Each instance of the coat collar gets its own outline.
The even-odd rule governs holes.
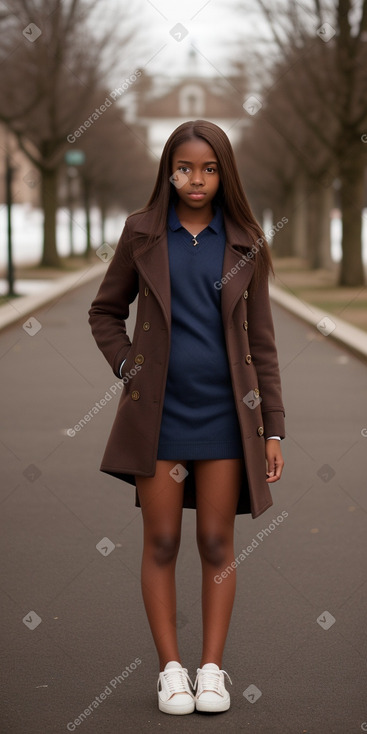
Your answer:
[[[220,284],[223,322],[226,326],[235,305],[250,282],[254,271],[254,259],[244,257],[254,243],[249,233],[241,229],[224,214],[224,222],[226,234],[226,244],[223,263],[222,278],[225,282]],[[147,250],[136,256],[136,264],[148,285],[154,293],[161,305],[168,325],[170,328],[171,312],[171,303],[169,265],[167,241],[167,235],[165,231]],[[140,215],[132,215],[132,223],[135,233],[152,234],[151,217],[150,211]]]
[[[167,222],[168,226],[172,231],[176,231],[184,228],[180,221],[177,215],[174,204],[172,202],[169,208]],[[213,217],[211,221],[207,227],[216,233],[219,233],[223,225],[223,216],[221,208],[217,206],[215,209]]]
[[[246,247],[251,248],[253,242],[249,234],[236,225],[224,212],[223,215],[227,238],[227,244],[234,246]],[[143,213],[137,213],[130,215],[129,220],[133,228],[135,233],[139,233],[148,235],[152,234],[152,211],[148,211]]]

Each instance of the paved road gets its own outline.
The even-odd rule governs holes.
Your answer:
[[[27,334],[20,323],[0,334],[0,365],[3,389],[0,449],[2,476],[0,493],[2,562],[1,567],[1,733],[42,734],[76,731],[109,734],[137,732],[244,732],[255,734],[352,734],[367,730],[366,665],[367,648],[366,485],[364,458],[367,454],[366,367],[327,338],[278,307],[273,307],[286,410],[287,438],[282,444],[286,463],[282,481],[272,489],[275,505],[255,521],[246,515],[236,518],[236,554],[251,546],[237,569],[237,593],[223,665],[233,679],[231,710],[225,714],[172,717],[159,712],[156,701],[157,660],[142,601],[139,576],[142,545],[141,511],[134,506],[134,488],[99,472],[99,464],[117,406],[118,392],[73,436],[66,435],[108,391],[112,395],[116,379],[92,340],[86,313],[100,283],[96,279],[38,311]],[[177,568],[179,637],[184,664],[195,677],[201,641],[200,593],[201,575],[195,540],[195,512],[184,510],[181,548]]]

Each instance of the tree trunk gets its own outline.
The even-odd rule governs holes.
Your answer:
[[[364,162],[360,150],[349,147],[340,163],[340,175],[341,187],[340,191],[342,223],[342,256],[339,280],[339,286],[361,286],[365,285],[364,269],[362,259],[362,214],[364,195]]]
[[[273,206],[273,227],[277,227],[277,222],[282,222],[282,217],[286,217],[288,220],[274,235],[272,246],[272,251],[276,257],[291,257],[295,256],[293,234],[291,225],[292,213],[291,199],[292,191],[288,190],[285,194],[282,205]]]
[[[89,259],[91,255],[91,231],[90,208],[90,183],[87,177],[83,177],[83,185],[84,205],[86,221],[86,248],[84,254],[85,258]]]
[[[319,236],[319,267],[326,269],[333,269],[333,262],[331,254],[331,211],[333,207],[334,199],[334,191],[332,186],[323,189],[320,197]]]
[[[333,265],[331,255],[331,231],[330,214],[333,203],[334,193],[332,186],[327,187],[318,185],[318,183],[314,181],[312,191],[308,199],[309,203],[308,251],[310,262],[310,268],[315,269],[322,268],[331,269]]]
[[[306,190],[304,174],[299,173],[295,179],[294,186],[291,193],[292,199],[292,212],[290,222],[290,237],[293,244],[293,254],[297,257],[304,258],[308,258],[307,245],[307,230],[308,208],[308,200]]]
[[[106,209],[105,205],[101,204],[100,207],[100,211],[101,231],[101,244],[105,243],[106,225]]]
[[[57,200],[57,183],[58,173],[57,169],[42,169],[41,194],[42,207],[44,215],[43,234],[43,253],[40,265],[47,267],[61,267],[61,261],[57,251],[56,228]]]

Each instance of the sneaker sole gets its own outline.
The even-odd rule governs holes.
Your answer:
[[[230,707],[230,700],[226,701],[219,701],[217,704],[198,700],[196,703],[196,709],[197,711],[213,713],[218,712],[222,712],[227,711]]]
[[[158,703],[159,710],[167,714],[179,715],[183,715],[193,713],[195,710],[195,701],[193,700],[191,704],[172,705],[168,702],[162,702],[159,698]]]

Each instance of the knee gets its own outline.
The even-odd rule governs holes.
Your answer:
[[[157,565],[164,565],[172,563],[176,558],[178,553],[180,542],[180,537],[174,534],[166,532],[167,533],[160,533],[152,537],[149,542],[151,554],[154,560]]]
[[[218,567],[224,564],[228,556],[228,553],[231,548],[231,543],[226,536],[220,533],[211,533],[213,534],[197,535],[197,543],[201,559],[214,566]]]

